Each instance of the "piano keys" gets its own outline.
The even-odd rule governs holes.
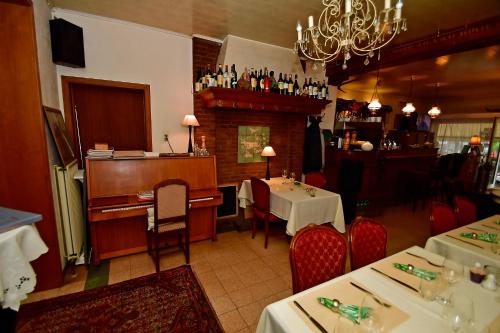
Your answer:
[[[88,220],[90,227],[93,263],[98,265],[101,260],[134,253],[146,251],[147,208],[153,207],[153,202],[137,199],[137,192],[152,190],[154,185],[165,179],[174,178],[180,178],[186,180],[190,186],[190,241],[209,239],[216,240],[216,207],[222,203],[222,194],[217,188],[216,165],[215,155],[205,157],[167,157],[127,160],[93,159],[86,159],[87,180]]]

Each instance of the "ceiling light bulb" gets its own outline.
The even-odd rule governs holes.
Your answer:
[[[414,112],[416,109],[411,102],[407,102],[405,106],[402,108],[402,112],[407,116],[411,116],[409,115]]]

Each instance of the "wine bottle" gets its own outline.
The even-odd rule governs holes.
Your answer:
[[[255,72],[254,74],[253,68],[251,68],[250,75],[251,90],[254,91],[256,91],[257,82],[257,78],[255,76]]]
[[[302,95],[306,95],[310,94],[307,92],[309,91],[308,88],[307,78],[305,78],[305,80],[304,84],[302,88]]]
[[[313,96],[313,90],[314,86],[313,88],[312,78],[309,78],[308,89],[308,96],[312,98]]]
[[[207,86],[207,87],[211,87],[211,81],[212,75],[211,68],[210,64],[207,64],[207,71],[205,73],[205,78]]]
[[[225,68],[225,70],[223,74],[223,87],[226,88],[230,88],[230,83],[231,85],[230,79],[230,75],[228,71],[228,66],[226,63]]]
[[[294,93],[295,96],[300,96],[300,87],[298,83],[298,75],[296,74],[295,76],[295,80],[293,85]]]
[[[326,92],[327,88],[325,82],[325,80],[323,80],[323,83],[321,89],[321,93],[322,99],[326,99]]]
[[[288,78],[286,73],[284,74],[283,87],[283,94],[288,94]]]
[[[329,99],[329,97],[328,84],[326,87],[326,92],[325,99]],[[383,126],[383,123],[382,124]]]
[[[194,91],[195,93],[201,91],[202,87],[201,86],[201,69],[199,66],[198,69],[195,82],[194,85]]]
[[[222,64],[219,64],[218,67],[217,78],[216,76],[217,82],[217,87],[223,87],[223,83],[224,76],[222,68]]]
[[[282,77],[282,73],[279,74],[278,85],[279,93],[281,94],[283,93],[284,85],[283,79]]]
[[[237,83],[238,79],[237,74],[235,67],[235,65],[234,63],[231,67],[231,87],[232,89],[236,89],[237,87]]]
[[[260,91],[264,91],[265,87],[264,86],[264,77],[262,73],[262,69],[260,69],[259,78],[259,83],[258,81],[259,89]]]
[[[276,93],[278,93],[279,92],[278,85],[274,76],[274,71],[270,71],[269,73],[270,81],[270,91]]]
[[[268,70],[267,67],[265,67],[264,72],[264,92],[270,92],[271,85],[270,78],[268,74]]]
[[[317,98],[318,96],[318,86],[316,82],[314,82],[313,85],[313,98]]]
[[[289,74],[288,87],[288,95],[294,95],[294,83],[292,79],[292,74]]]

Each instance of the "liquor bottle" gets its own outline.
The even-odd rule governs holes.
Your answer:
[[[218,67],[217,78],[216,76],[217,83],[217,87],[223,87],[223,82],[224,76],[222,68],[222,64],[219,64]]]
[[[309,78],[308,89],[308,96],[312,98],[313,96],[313,87],[312,78]]]
[[[211,87],[211,83],[212,73],[210,64],[207,64],[207,71],[205,73],[205,78],[207,86],[207,87]]]
[[[288,87],[288,95],[294,95],[294,83],[292,79],[292,74],[289,74]]]
[[[236,89],[237,87],[237,83],[238,79],[237,74],[235,67],[235,65],[234,63],[231,67],[231,87],[232,89]]]
[[[213,74],[212,72],[211,82],[211,86],[213,87],[217,87],[217,72],[214,70]]]
[[[288,78],[286,73],[284,74],[283,87],[283,94],[288,94]]]
[[[270,92],[271,86],[271,81],[269,76],[268,73],[267,67],[265,67],[264,72],[264,92]]]
[[[202,79],[201,69],[202,68],[198,67],[198,70],[195,83],[194,86],[194,91],[197,92],[201,91],[202,89],[202,85],[201,81]]]
[[[295,81],[293,85],[294,93],[295,96],[300,96],[301,94],[300,85],[299,87],[298,80],[298,76],[296,73],[295,77]]]
[[[207,88],[208,86],[206,79],[206,76],[204,71],[202,68],[201,73],[201,81],[200,81],[202,86],[202,90]]]
[[[228,66],[226,63],[225,68],[225,70],[223,76],[223,87],[226,88],[230,88],[231,83],[229,71],[228,73]]]
[[[255,72],[254,74],[253,68],[251,68],[250,77],[251,89],[252,91],[256,91],[257,82],[257,78],[255,76]]]
[[[282,77],[282,73],[280,73],[278,81],[278,85],[279,93],[281,94],[283,93],[284,85],[283,79]]]
[[[322,99],[326,99],[326,92],[327,88],[325,82],[325,80],[323,80],[323,83],[321,89],[321,93]]]
[[[259,89],[260,91],[264,91],[265,87],[264,86],[264,77],[262,73],[262,69],[260,69],[259,78],[259,83],[258,81]]]
[[[316,82],[314,82],[313,85],[313,98],[317,98],[318,96],[318,86]]]
[[[307,78],[305,78],[305,80],[304,84],[302,88],[302,95],[307,95],[309,94],[308,90],[309,92],[308,87]]]

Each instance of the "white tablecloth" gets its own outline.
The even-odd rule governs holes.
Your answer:
[[[391,332],[414,333],[449,332],[450,330],[441,316],[443,306],[435,302],[426,301],[417,294],[410,291],[376,272],[369,269],[370,265],[347,274],[305,291],[269,305],[262,312],[257,328],[256,333],[315,332],[306,323],[289,304],[290,301],[329,285],[350,277],[362,284],[384,299],[409,315],[409,319],[394,328]],[[479,285],[471,282],[467,279],[463,279],[452,287],[445,293],[457,292],[464,293],[472,299],[474,304],[475,328],[477,332],[483,332],[500,314],[500,299],[495,292],[484,289]],[[425,256],[435,262],[443,261],[443,258],[418,247],[413,247],[405,251]],[[326,327],[329,333],[333,331],[334,327]],[[391,260],[390,256],[383,260]]]
[[[430,251],[436,253],[452,260],[460,262],[465,265],[469,266],[473,266],[475,262],[479,262],[483,265],[492,265],[500,268],[500,254],[494,253],[493,251],[495,247],[498,248],[499,244],[495,245],[487,242],[475,242],[484,248],[483,249],[476,247],[446,236],[447,232],[430,238],[426,242],[425,248]],[[475,222],[457,229],[457,231],[470,233],[471,232],[481,233],[479,230],[483,230],[483,232],[496,233],[500,235],[500,231],[485,227],[485,222],[497,221],[500,220],[500,215],[495,215],[486,219]],[[464,240],[468,241],[465,237]],[[498,227],[500,230],[500,225]]]
[[[267,182],[271,189],[270,201],[270,209],[273,214],[287,221],[287,234],[293,236],[297,231],[311,223],[316,224],[331,223],[341,233],[345,233],[345,225],[341,198],[339,194],[316,188],[315,197],[310,196],[305,190],[309,185],[302,184],[299,186],[291,184],[283,184],[282,178],[273,178]],[[238,195],[240,202],[240,207],[244,208],[248,205],[253,203],[253,199],[250,180],[244,180]]]
[[[48,251],[48,249],[33,225],[26,225],[0,234],[0,303],[3,308],[10,308],[17,311],[21,301],[27,298],[27,294],[33,291],[36,284],[36,274],[29,263]]]

